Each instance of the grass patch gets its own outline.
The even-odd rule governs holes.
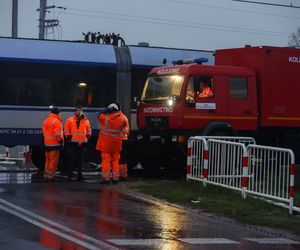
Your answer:
[[[140,192],[162,199],[185,206],[206,212],[210,212],[231,218],[243,223],[260,226],[266,226],[274,228],[278,228],[291,231],[296,234],[300,235],[300,216],[292,216],[288,214],[288,209],[278,207],[248,195],[246,200],[243,200],[240,193],[223,188],[211,185],[207,185],[207,187],[203,187],[201,183],[192,181],[161,181],[153,184],[145,184],[136,187]],[[199,201],[199,203],[194,203],[191,201]],[[300,199],[299,193],[296,198]]]

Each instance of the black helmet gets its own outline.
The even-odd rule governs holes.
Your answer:
[[[55,114],[59,114],[60,113],[60,109],[57,107],[51,105],[50,108],[51,113]]]

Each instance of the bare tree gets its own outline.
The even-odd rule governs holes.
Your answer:
[[[296,32],[293,32],[290,39],[289,44],[291,46],[300,46],[300,27],[298,27]]]

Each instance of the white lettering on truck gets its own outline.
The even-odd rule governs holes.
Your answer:
[[[144,113],[171,113],[173,112],[173,108],[171,107],[147,107],[145,108],[144,109]]]
[[[159,75],[170,74],[175,74],[179,72],[179,68],[168,68],[166,69],[161,69],[157,71],[158,76]]]
[[[300,63],[300,57],[290,56],[289,57],[289,62],[294,63]]]

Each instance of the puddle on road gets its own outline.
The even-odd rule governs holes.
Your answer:
[[[29,183],[44,182],[43,176],[41,173],[36,167],[32,166],[13,165],[7,164],[0,164],[0,184],[22,184]],[[87,180],[91,182],[100,180],[99,179],[100,174],[99,170],[94,171],[89,169],[86,172],[84,169],[83,174]],[[67,176],[58,172],[57,173],[55,177],[55,182],[63,182],[67,181]],[[74,178],[78,175],[77,174],[75,170],[73,173],[75,177]]]
[[[19,183],[17,184],[31,183],[34,178],[33,177],[37,175],[37,169],[31,166],[29,166],[23,167],[25,166],[10,165],[2,164],[4,165],[0,165],[0,184],[4,184],[15,183],[13,184]]]

